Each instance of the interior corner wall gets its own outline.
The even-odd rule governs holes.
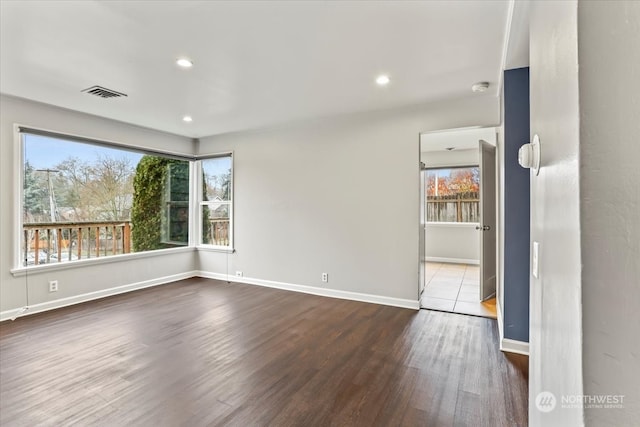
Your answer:
[[[623,2],[580,2],[578,8],[578,48],[580,63],[580,184],[582,249],[583,359],[584,394],[598,396],[616,396],[622,407],[605,409],[589,407],[585,409],[585,426],[625,426],[638,425],[640,414],[640,270],[640,170],[638,166],[640,125],[640,2]]]
[[[531,276],[530,313],[529,421],[530,426],[583,426],[583,409],[579,406],[561,408],[562,396],[579,396],[583,394],[582,370],[582,332],[579,171],[579,119],[577,17],[578,2],[573,0],[561,2],[532,2],[530,13],[530,92],[531,134],[538,134],[541,142],[541,167],[539,175],[531,178],[531,239],[540,243],[538,278]],[[544,391],[553,393],[556,399],[557,408],[546,412],[539,410],[536,405],[538,394]]]
[[[234,151],[234,237],[236,253],[232,254],[198,251],[200,268],[206,272],[226,274],[240,270],[248,278],[391,298],[418,303],[419,191],[419,133],[426,131],[480,125],[495,125],[499,120],[499,98],[491,96],[482,96],[422,106],[418,108],[343,116],[337,118],[321,119],[275,129],[222,135],[200,139],[200,154]],[[328,283],[321,283],[322,272],[330,274]]]
[[[15,151],[19,147],[14,138],[14,124],[128,144],[136,147],[175,152],[192,155],[194,146],[191,139],[168,134],[22,99],[1,95],[0,100],[0,303],[0,313],[7,313],[27,305],[27,286],[30,306],[46,305],[51,307],[69,302],[82,300],[83,296],[108,294],[110,289],[132,285],[142,286],[167,280],[180,278],[195,271],[195,261],[193,251],[185,251],[177,253],[159,253],[153,257],[125,260],[103,264],[97,264],[52,271],[31,271],[26,275],[14,277],[9,270],[15,267],[14,240],[19,238],[19,231],[15,229],[16,219],[15,196],[19,190],[16,176],[20,175],[21,166],[14,163]],[[48,292],[48,280],[59,280],[59,291],[53,294]]]
[[[529,342],[529,313],[530,207],[530,171],[520,166],[518,162],[518,151],[521,146],[529,141],[530,126],[529,67],[504,71],[504,160],[501,165],[504,169],[504,247],[503,330],[504,338],[525,342]]]

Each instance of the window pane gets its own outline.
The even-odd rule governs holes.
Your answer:
[[[426,174],[426,185],[427,221],[432,222],[479,222],[479,167],[470,167],[468,168],[448,168],[428,170]]]
[[[230,205],[227,203],[209,203],[202,206],[203,230],[202,236],[203,244],[208,244],[220,246],[229,246],[230,242]]]
[[[204,180],[204,196],[206,201],[231,201],[231,156],[207,159],[202,161],[202,165]]]
[[[100,257],[186,245],[188,241],[189,162],[144,154],[140,152],[23,133],[24,162],[23,167],[22,259],[24,265],[42,264]]]
[[[164,202],[165,208],[162,218],[162,242],[165,244],[184,245],[188,244],[189,214],[189,163],[185,161],[168,160],[166,182],[164,194]]]

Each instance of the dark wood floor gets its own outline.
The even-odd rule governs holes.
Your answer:
[[[141,426],[314,426],[343,425],[374,426],[514,426],[527,424],[527,357],[505,357],[498,349],[495,320],[424,310],[416,311],[203,279],[190,279],[0,324],[0,424],[4,426],[66,425]]]

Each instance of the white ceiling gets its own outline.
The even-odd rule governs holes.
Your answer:
[[[190,137],[197,137],[276,125],[306,118],[397,107],[467,96],[497,96],[508,43],[506,35],[513,1],[243,1],[239,2],[145,1],[1,1],[0,71],[0,92]],[[95,84],[128,94],[127,98],[103,99],[80,92]],[[493,85],[486,94],[471,94],[472,83],[488,80]],[[191,70],[178,69],[174,61],[182,55],[191,58],[195,65]],[[377,87],[373,79],[382,72],[392,77],[388,87]],[[193,123],[185,123],[180,119],[187,114],[193,116]]]
[[[478,149],[480,139],[495,145],[496,139],[496,128],[492,127],[485,128],[474,128],[456,129],[434,132],[424,133],[420,135],[420,142],[421,152],[443,151],[449,148],[454,148],[455,150]]]
[[[512,16],[510,26],[510,33],[507,50],[507,56],[505,62],[505,70],[526,67],[529,65],[529,27],[530,1],[519,0],[514,2]]]

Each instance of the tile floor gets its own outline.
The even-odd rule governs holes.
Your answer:
[[[475,265],[441,263],[431,262],[425,262],[425,279],[427,283],[421,299],[421,304],[423,308],[474,315],[492,318],[496,318],[496,298],[481,302],[479,296],[479,266]]]

